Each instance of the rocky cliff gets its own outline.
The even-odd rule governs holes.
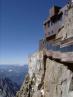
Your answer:
[[[31,56],[30,55],[29,62],[29,71],[27,77],[26,75],[26,79],[23,84],[20,90],[19,92],[18,90],[16,97],[73,97],[73,64],[62,63],[61,61],[61,63],[58,61],[53,60],[45,56],[45,54],[44,50],[40,50],[42,51],[38,51]],[[62,37],[62,39],[68,38],[69,37],[73,35],[73,8],[72,8],[68,10],[68,13],[66,17],[65,18],[65,22],[64,26],[61,31],[57,34],[56,38]]]
[[[18,92],[16,97],[73,97],[73,74],[72,67],[71,70],[69,66],[64,66],[66,65],[55,61],[48,58],[46,60],[46,56],[44,59],[43,54],[44,54],[43,51],[39,51],[41,52],[38,52],[32,55],[29,60],[29,74],[26,78],[26,79],[23,84],[19,92]]]

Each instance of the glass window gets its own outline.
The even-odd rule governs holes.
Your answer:
[[[72,52],[73,50],[73,45],[71,45],[61,48],[61,51],[64,52]]]
[[[50,20],[48,23],[48,27],[50,27]]]

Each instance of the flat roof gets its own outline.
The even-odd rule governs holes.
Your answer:
[[[44,20],[43,24],[46,25],[44,24],[50,21],[50,13],[48,17],[48,18]],[[50,12],[53,8],[60,9],[61,9],[61,7],[54,5],[56,6],[54,6],[49,9],[49,14]]]

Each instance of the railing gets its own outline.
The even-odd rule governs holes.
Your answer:
[[[60,45],[54,45],[53,47],[53,51],[60,51]]]
[[[52,43],[48,43],[47,41],[45,48],[46,46],[47,50],[58,51],[60,50],[60,45],[55,45]]]
[[[45,45],[45,46],[47,49],[48,50],[52,50],[53,48],[52,44],[47,42]]]
[[[46,42],[46,41],[42,39],[40,42],[40,50],[43,50],[44,51],[44,55],[48,56],[48,57],[56,60],[60,60],[62,62],[66,62],[71,63],[69,62],[73,63],[73,45],[69,45],[64,47],[60,47],[60,45],[57,45],[51,42]]]
[[[62,47],[61,50],[60,48],[61,52],[73,52],[73,45],[69,45],[64,47]]]
[[[60,45],[55,45],[54,43],[48,42],[47,42],[42,39],[39,44],[40,49],[46,48],[48,50],[55,51],[64,52],[62,53],[67,52],[73,52],[73,44],[65,46],[66,47],[60,47]]]
[[[73,52],[73,45],[70,45],[60,48],[60,45],[55,45],[51,43],[46,43],[46,46],[44,46],[48,49],[47,50],[57,51],[64,52]]]

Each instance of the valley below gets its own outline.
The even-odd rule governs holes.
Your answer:
[[[27,75],[28,69],[28,65],[18,66],[20,65],[0,65],[0,97],[15,97],[16,93],[20,88],[25,78],[26,73]]]

